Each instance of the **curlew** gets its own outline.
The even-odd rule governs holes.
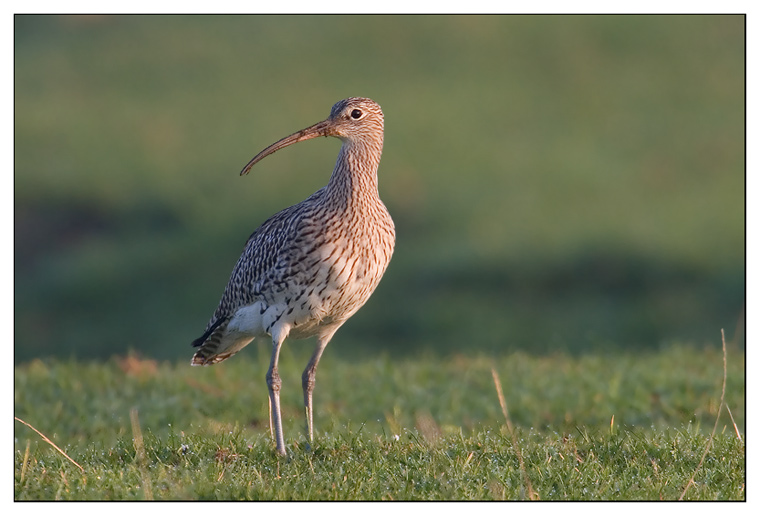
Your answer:
[[[379,196],[377,172],[383,145],[383,114],[379,105],[369,98],[349,98],[334,104],[327,119],[284,138],[264,149],[243,168],[241,175],[246,175],[253,166],[267,156],[289,145],[321,136],[338,137],[342,142],[335,167],[327,185],[303,201],[281,211],[268,219],[250,236],[234,269],[220,301],[202,336],[192,343],[197,349],[191,365],[211,365],[231,357],[257,337],[270,337],[272,342],[271,360],[266,377],[269,393],[270,430],[278,453],[285,455],[280,404],[281,381],[278,372],[278,360],[281,347],[287,337],[298,339],[316,336],[316,348],[302,375],[302,382],[308,439],[313,442],[313,419],[312,396],[317,366],[325,348],[335,333],[368,299],[377,286],[389,263],[394,249],[395,233],[393,221]]]

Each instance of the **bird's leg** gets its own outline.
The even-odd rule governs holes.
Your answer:
[[[273,423],[272,414],[272,403],[271,396],[268,400],[269,422],[270,436],[273,441],[274,441]]]
[[[320,337],[318,340],[317,346],[309,362],[302,375],[302,384],[304,396],[304,400],[306,421],[309,443],[313,443],[313,415],[312,396],[315,384],[315,376],[317,366],[322,354],[330,339],[332,334],[326,338]]]
[[[280,393],[281,381],[277,367],[280,349],[284,338],[277,338],[273,336],[273,351],[269,368],[266,377],[269,390],[270,406],[270,433],[274,435],[277,451],[281,455],[286,455],[282,426],[280,402]]]

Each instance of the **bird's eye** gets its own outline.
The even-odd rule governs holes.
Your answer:
[[[361,118],[362,114],[363,114],[361,110],[357,109],[355,109],[351,112],[351,116],[353,119],[357,119]]]

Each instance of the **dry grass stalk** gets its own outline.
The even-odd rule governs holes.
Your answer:
[[[82,473],[85,473],[84,468],[75,461],[70,457],[60,448],[43,434],[38,430],[28,423],[24,421],[19,418],[14,416],[14,419],[25,425],[34,431],[43,438],[43,439],[72,463],[78,467]]]
[[[724,404],[727,376],[727,357],[725,335],[724,330],[721,328],[723,358],[723,374],[722,389],[718,411],[713,429],[703,454],[695,470],[692,474],[679,499],[679,501],[683,500],[690,486],[694,483],[694,479],[701,467],[711,447],[715,433],[716,432],[722,408]],[[736,433],[739,435],[738,429],[734,421],[732,415],[731,417]]]
[[[421,411],[416,414],[416,427],[420,432],[425,440],[430,443],[433,443],[440,439],[442,432],[440,428],[435,421],[432,415],[427,411]]]
[[[538,494],[533,490],[520,449],[518,445],[517,438],[508,414],[506,402],[503,393],[498,373],[492,367],[492,375],[502,411],[506,421],[507,428],[511,436],[513,447],[518,458],[519,463],[528,497],[531,500],[538,500],[539,498]]]
[[[20,484],[23,484],[28,464],[29,456],[30,445],[30,441],[31,440],[27,439],[27,443],[23,461],[21,470],[20,479]]]
[[[736,424],[732,414],[728,405],[727,404],[725,405],[733,425],[736,435],[740,442],[743,442],[743,440]]]
[[[139,422],[138,413],[136,408],[132,408],[130,412],[130,417],[133,435],[134,444],[138,466],[141,472],[144,495],[146,500],[153,500],[152,491],[146,465],[147,463],[147,456],[145,451],[143,439]]]

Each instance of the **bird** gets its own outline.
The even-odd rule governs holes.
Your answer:
[[[246,175],[255,164],[276,151],[296,143],[322,136],[339,138],[342,142],[335,166],[327,184],[304,200],[273,215],[250,235],[234,268],[220,301],[203,334],[191,344],[198,348],[191,361],[192,366],[208,366],[230,358],[256,338],[270,338],[272,343],[271,359],[266,375],[269,397],[270,432],[278,454],[287,455],[283,436],[280,400],[281,380],[277,370],[281,347],[286,338],[302,339],[316,336],[316,347],[302,375],[302,386],[309,446],[313,443],[313,395],[317,367],[324,350],[338,329],[365,304],[377,287],[389,264],[395,247],[395,227],[390,214],[380,198],[378,188],[378,169],[383,148],[384,116],[381,107],[369,98],[351,97],[335,103],[328,118],[288,136],[267,147],[249,161],[239,175]]]

